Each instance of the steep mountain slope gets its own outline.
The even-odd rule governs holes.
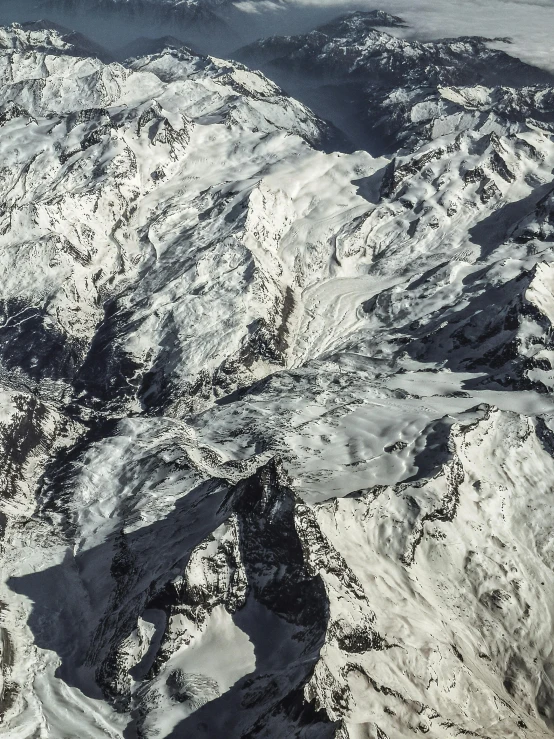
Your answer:
[[[174,47],[118,64],[83,55],[56,29],[13,26],[0,34],[0,261],[2,266],[0,339],[1,731],[13,738],[269,737],[402,739],[413,736],[547,739],[554,734],[552,483],[554,468],[554,310],[552,89],[543,76],[473,40],[420,45],[374,36],[373,23],[401,21],[377,14],[354,21],[416,75],[408,87],[389,78],[380,98],[381,111],[395,111],[394,139],[401,148],[389,158],[329,151],[337,132],[267,79],[243,66]],[[438,47],[454,61],[425,91],[418,76]],[[455,70],[472,56],[467,80]],[[352,16],[332,28],[351,29]]]

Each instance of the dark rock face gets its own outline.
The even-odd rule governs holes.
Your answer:
[[[3,499],[12,500],[22,494],[21,487],[27,483],[28,468],[34,456],[45,450],[51,441],[45,427],[48,420],[49,410],[34,397],[23,394],[16,394],[12,400],[14,413],[11,418],[0,425],[1,471],[0,495]]]
[[[314,631],[316,641],[325,632],[328,615],[325,611],[326,595],[320,578],[311,576],[295,524],[295,499],[291,491],[283,487],[279,480],[276,466],[273,464],[250,480],[241,483],[236,494],[237,501],[233,507],[237,514],[242,542],[241,551],[247,578],[252,584],[254,597],[270,610],[295,624]]]

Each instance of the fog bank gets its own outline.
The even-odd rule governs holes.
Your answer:
[[[1,0],[0,5],[0,23],[48,18],[83,33],[112,51],[141,36],[153,37],[170,34],[206,53],[226,56],[239,46],[272,34],[294,34],[306,31],[350,9],[370,10],[377,7],[405,18],[409,25],[407,30],[394,30],[397,34],[424,39],[463,35],[480,35],[492,37],[511,37],[512,44],[498,42],[499,46],[529,63],[554,71],[554,54],[551,40],[554,29],[554,4],[549,0],[388,0],[362,2],[313,0],[296,0],[292,2],[273,2],[269,0],[246,0],[233,4],[216,6],[221,24],[197,25],[185,22],[161,22],[149,13],[134,17],[125,12],[100,12],[94,9],[96,0],[89,0],[90,12],[70,12],[48,7],[36,0]],[[114,6],[133,7],[132,0],[128,4],[115,2]],[[215,6],[207,1],[206,7]]]

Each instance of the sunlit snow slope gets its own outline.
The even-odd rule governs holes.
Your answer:
[[[377,53],[386,84],[365,98],[367,123],[389,119],[394,155],[375,159],[366,152],[332,153],[337,132],[263,76],[240,65],[175,49],[108,65],[83,41],[45,24],[0,29],[0,620],[0,734],[11,739],[290,739],[405,739],[422,734],[434,739],[545,739],[554,735],[554,250],[554,91],[549,78],[476,40],[440,46],[391,41],[350,17],[325,31],[334,54],[346,31]],[[464,78],[473,54],[475,78]]]

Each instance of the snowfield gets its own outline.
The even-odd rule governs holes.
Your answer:
[[[11,739],[289,739],[404,739],[421,734],[434,739],[546,739],[554,735],[554,180],[554,79],[477,38],[422,43],[392,34],[403,22],[382,14],[355,13],[310,34],[273,38],[247,50],[267,68],[293,63],[316,84],[355,85],[365,110],[359,124],[388,144],[379,155],[349,150],[341,133],[258,71],[181,47],[109,64],[87,41],[45,24],[0,28],[0,732]]]

